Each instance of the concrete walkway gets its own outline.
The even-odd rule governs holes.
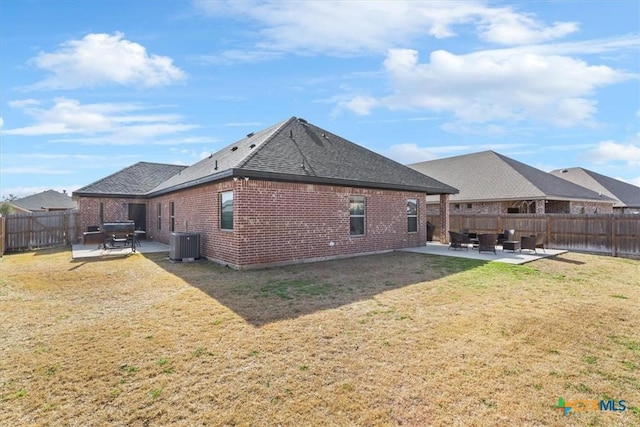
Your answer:
[[[566,250],[548,249],[542,250],[538,248],[537,253],[528,250],[518,251],[503,251],[501,246],[497,246],[495,255],[491,252],[485,252],[479,253],[477,249],[449,249],[448,245],[434,242],[430,242],[425,246],[412,248],[400,249],[402,251],[417,253],[472,259],[487,261],[493,261],[514,264],[522,264],[543,258],[555,256],[567,252]]]
[[[101,257],[108,256],[120,256],[129,255],[133,253],[130,247],[123,248],[105,249],[101,245],[93,244],[89,245],[77,244],[72,244],[72,259]],[[140,245],[136,247],[136,251],[143,254],[148,253],[169,252],[169,246],[158,242],[147,240],[141,240]]]

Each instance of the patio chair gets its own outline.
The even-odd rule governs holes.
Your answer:
[[[454,249],[462,249],[463,247],[468,250],[468,245],[472,243],[471,239],[464,234],[452,231],[449,231],[450,242],[449,249],[453,248]]]
[[[478,249],[479,253],[484,251],[488,251],[492,252],[496,255],[496,247],[498,234],[494,233],[490,234],[478,234],[478,240],[479,244]]]
[[[537,254],[537,248],[542,248],[543,252],[546,253],[544,245],[545,237],[546,233],[537,233],[536,235],[528,236],[521,236],[521,245],[520,252],[522,249],[533,250]]]
[[[498,244],[502,244],[505,241],[514,241],[515,237],[515,230],[513,229],[508,229],[510,230],[505,230],[501,233],[499,233],[497,238]]]

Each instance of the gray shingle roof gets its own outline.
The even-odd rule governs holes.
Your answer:
[[[43,192],[12,201],[11,204],[12,204],[22,209],[32,211],[40,211],[46,209],[72,209],[76,208],[76,204],[69,195],[52,190],[48,190]]]
[[[640,208],[640,187],[579,167],[573,168],[557,169],[550,172],[553,175],[603,194],[616,200],[615,207],[623,207]]]
[[[439,181],[371,151],[300,119],[293,117],[263,130],[247,136],[188,168],[159,185],[149,193],[155,195],[231,176],[241,176],[291,181],[310,182],[418,191],[432,194],[455,193],[456,189]]]
[[[142,162],[138,162],[108,176],[77,190],[72,194],[76,196],[107,195],[138,196],[143,196],[159,184],[182,171],[187,166]]]
[[[452,196],[451,201],[484,201],[536,199],[561,200],[608,200],[607,196],[602,198],[598,193],[492,151],[485,151],[476,153],[412,164],[408,166],[454,186],[460,190],[459,194]]]

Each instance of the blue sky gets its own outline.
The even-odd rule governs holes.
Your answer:
[[[49,189],[72,191],[139,161],[189,165],[248,134],[295,115],[400,162],[411,163],[490,149],[546,171],[579,166],[640,186],[640,7],[637,0],[577,1],[294,1],[43,0],[0,0],[0,196],[24,196]]]

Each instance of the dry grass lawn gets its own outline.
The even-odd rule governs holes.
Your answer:
[[[68,250],[5,255],[0,261],[0,425],[58,425],[81,426],[126,425],[253,425],[257,426],[354,425],[421,425],[640,426],[640,261],[571,253],[521,266],[406,253],[396,253],[240,273],[205,261],[187,264],[170,264],[165,254],[135,255],[122,258],[72,261]],[[555,407],[559,399],[626,400],[626,411],[571,412],[565,417]]]

